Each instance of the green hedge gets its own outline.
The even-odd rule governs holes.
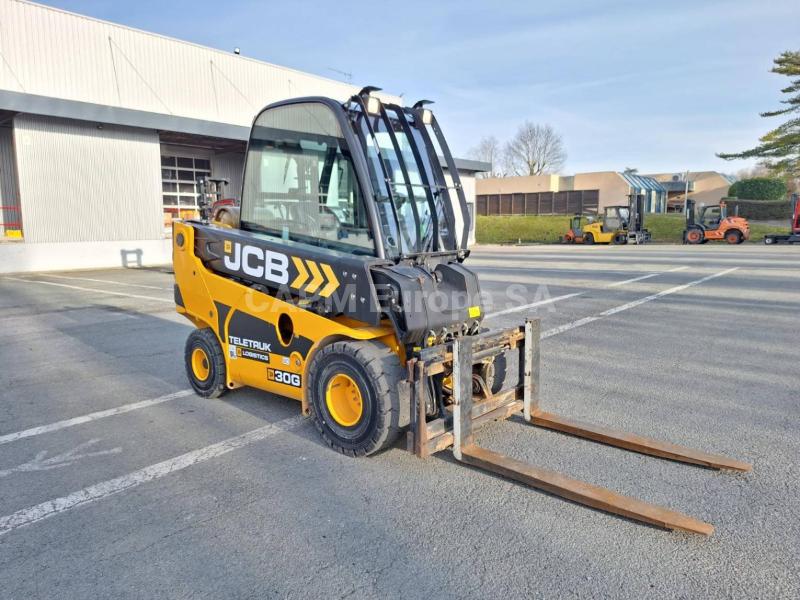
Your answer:
[[[730,186],[728,194],[730,196],[749,200],[776,201],[785,199],[787,192],[786,184],[783,180],[774,178],[751,178],[738,181]]]
[[[503,244],[520,242],[525,243],[539,242],[546,243],[558,242],[562,236],[566,234],[570,227],[571,215],[548,215],[544,216],[478,216],[476,224],[476,242],[481,243],[496,243]]]
[[[749,200],[734,198],[726,198],[729,216],[735,214],[736,207],[738,206],[738,214],[746,218],[756,220],[762,220],[789,219],[791,212],[791,206],[788,200],[770,201]]]

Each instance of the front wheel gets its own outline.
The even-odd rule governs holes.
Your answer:
[[[309,404],[315,425],[324,441],[333,449],[350,456],[363,456],[372,454],[392,445],[409,421],[408,398],[402,395],[400,382],[406,377],[398,358],[388,347],[376,341],[341,341],[329,345],[315,354],[308,369],[307,379]]]
[[[227,392],[226,381],[226,369],[225,358],[220,343],[211,328],[195,329],[189,336],[185,346],[185,365],[187,376],[192,387],[199,396],[207,398],[216,398]]]
[[[775,244],[776,241],[775,238],[769,237],[765,237],[763,241],[764,241],[764,244],[770,245]]]
[[[737,230],[730,230],[725,233],[725,239],[727,243],[732,245],[739,244],[743,242],[743,237],[741,233]]]
[[[688,244],[699,244],[704,242],[704,236],[702,230],[698,229],[689,229],[685,234],[685,239]]]

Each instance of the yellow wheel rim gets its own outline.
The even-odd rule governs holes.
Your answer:
[[[350,427],[358,423],[363,413],[363,405],[361,392],[355,381],[347,375],[339,373],[330,379],[326,389],[326,405],[329,412],[336,423],[345,427]]]
[[[191,360],[191,364],[193,373],[196,378],[201,381],[208,379],[210,372],[210,365],[208,357],[204,350],[201,348],[196,348],[192,351]]]

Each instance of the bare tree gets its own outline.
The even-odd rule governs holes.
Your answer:
[[[491,164],[490,172],[478,173],[477,178],[502,177],[503,173],[501,168],[502,156],[500,143],[496,137],[490,135],[482,137],[477,145],[469,150],[469,156],[474,159]]]
[[[736,173],[736,178],[740,180],[761,177],[770,177],[771,175],[769,169],[762,164],[757,164],[757,165],[740,169]]]
[[[519,128],[514,136],[506,145],[504,150],[506,169],[516,175],[538,175],[557,172],[563,167],[566,159],[566,154],[561,136],[549,124],[541,125],[526,121]]]

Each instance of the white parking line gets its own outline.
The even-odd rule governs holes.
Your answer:
[[[485,316],[485,319],[489,319],[519,311],[553,303],[566,299],[582,295],[584,292],[577,292],[543,300],[520,306],[507,309],[489,314]]]
[[[19,528],[38,522],[53,516],[127,490],[217,457],[280,433],[291,430],[299,426],[304,420],[301,414],[259,428],[251,431],[143,468],[123,476],[92,485],[67,495],[26,508],[0,518],[0,536]]]
[[[59,279],[94,282],[99,283],[104,283],[123,286],[159,290],[171,290],[172,288],[160,286],[156,286],[123,282],[102,279],[74,276],[69,276],[45,273],[41,273],[40,276]]]
[[[523,305],[487,314],[485,320],[512,313],[558,302],[567,299],[583,295],[585,292],[576,292]],[[688,265],[667,270],[648,274],[631,279],[613,283],[605,287],[615,287],[650,278],[667,273],[681,271],[689,268]]]
[[[662,274],[680,271],[688,269],[688,266],[683,266],[663,271],[655,272],[630,279],[613,283],[608,285],[607,287],[616,287],[639,281],[651,278]]]
[[[155,398],[136,402],[109,409],[103,410],[72,418],[0,436],[0,445],[12,442],[17,440],[52,432],[108,417],[117,415],[152,406],[187,396],[194,392],[190,389],[185,389]]]
[[[730,273],[738,269],[740,267],[734,267],[729,269],[710,275],[694,281],[671,288],[607,310],[602,312],[597,315],[583,318],[557,327],[546,331],[541,334],[542,339],[548,338],[599,320],[606,317],[631,309],[646,303],[684,290]]]
[[[151,300],[173,304],[175,299],[171,298],[167,299],[163,298],[118,292],[93,288],[82,287],[59,283],[31,279],[27,279],[8,276],[4,276],[4,279],[21,282],[30,283],[35,283],[72,289],[112,295],[131,298]]]

